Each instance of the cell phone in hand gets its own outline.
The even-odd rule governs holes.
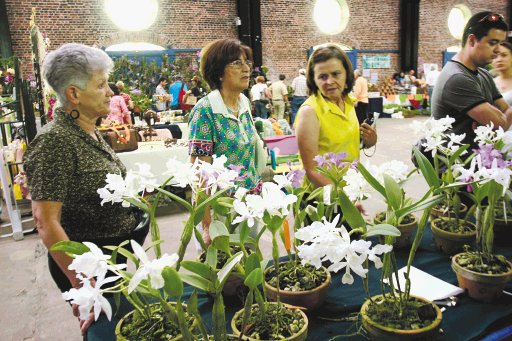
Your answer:
[[[368,113],[367,118],[364,122],[365,122],[371,126],[371,127],[375,128],[376,126],[376,122],[379,116],[379,113],[375,112],[376,113]]]

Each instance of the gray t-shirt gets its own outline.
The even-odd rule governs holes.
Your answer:
[[[485,69],[479,68],[475,71],[470,70],[461,63],[457,61],[450,60],[441,71],[432,95],[432,116],[436,119],[440,119],[448,115],[455,119],[452,130],[448,133],[462,134],[466,132],[466,136],[463,142],[476,147],[474,142],[475,134],[473,130],[473,119],[467,115],[467,112],[478,105],[487,102],[492,104],[498,99],[502,97],[491,76]]]

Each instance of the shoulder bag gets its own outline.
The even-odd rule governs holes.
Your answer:
[[[132,151],[138,149],[138,144],[135,129],[131,128],[125,124],[120,126],[113,126],[105,128],[99,128],[100,133],[109,146],[117,153]]]

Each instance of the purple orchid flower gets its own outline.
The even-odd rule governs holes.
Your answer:
[[[318,155],[314,157],[314,161],[316,162],[319,167],[323,167],[324,165],[328,164],[328,161],[323,157],[319,155]]]

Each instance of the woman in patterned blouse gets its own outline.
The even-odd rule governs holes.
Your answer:
[[[227,163],[239,168],[241,177],[238,185],[254,192],[259,192],[261,185],[261,179],[256,170],[255,159],[255,153],[257,140],[255,128],[251,116],[251,108],[249,99],[241,93],[248,88],[252,65],[252,50],[235,39],[222,39],[213,42],[204,48],[201,54],[201,74],[212,90],[210,94],[200,100],[192,110],[190,117],[189,152],[193,163],[197,157],[208,162],[212,162],[212,156],[225,155],[228,159]],[[203,232],[203,240],[208,245],[211,241],[209,235],[209,226],[211,222],[211,212],[207,209],[202,222]]]
[[[50,250],[55,243],[65,240],[81,241],[90,241],[100,246],[117,245],[126,239],[136,239],[141,245],[148,231],[146,227],[136,231],[138,220],[135,212],[130,208],[124,208],[120,203],[101,205],[101,200],[97,190],[105,185],[106,174],[111,173],[126,175],[126,169],[114,152],[102,138],[95,126],[97,119],[107,117],[110,111],[109,103],[113,93],[107,82],[113,63],[106,53],[98,49],[79,44],[66,44],[46,56],[43,67],[43,76],[56,93],[60,105],[55,111],[54,120],[42,128],[29,146],[24,156],[24,164],[32,200],[32,210],[38,232],[45,246]],[[72,287],[78,287],[80,283],[74,271],[67,269],[72,259],[63,252],[49,251],[48,258],[50,273],[61,291],[67,291]],[[92,314],[89,320],[80,322],[80,327],[83,335],[94,319]],[[78,309],[74,305],[73,314],[78,317]]]

